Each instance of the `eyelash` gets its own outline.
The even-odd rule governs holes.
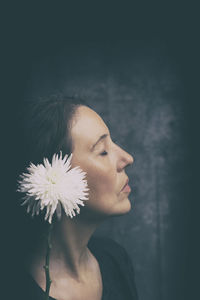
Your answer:
[[[99,154],[102,156],[104,156],[108,155],[108,152],[105,150]],[[114,144],[118,144],[118,143],[115,139],[113,142]]]
[[[99,154],[102,156],[104,156],[108,154],[108,152],[104,150],[102,153]]]

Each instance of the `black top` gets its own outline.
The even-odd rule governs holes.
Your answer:
[[[90,250],[96,258],[99,264],[102,277],[103,285],[103,293],[102,300],[137,300],[138,298],[134,280],[134,272],[131,260],[124,248],[116,242],[111,239],[107,238],[92,237],[89,242],[88,246]],[[21,281],[22,289],[19,296],[15,299],[38,300],[44,300],[44,292],[41,288],[36,282],[30,275],[26,273]],[[54,298],[50,297],[49,300],[55,300]]]

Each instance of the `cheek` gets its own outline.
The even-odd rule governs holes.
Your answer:
[[[88,183],[89,191],[89,202],[87,203],[87,207],[92,207],[96,209],[101,210],[105,207],[111,206],[116,199],[118,191],[117,182],[117,173],[115,165],[111,160],[99,160],[91,158],[86,157],[81,159],[76,159],[75,163],[81,167],[83,171],[87,172],[86,178]]]
[[[89,190],[90,197],[96,199],[94,198],[105,197],[106,195],[110,195],[117,192],[117,176],[116,172],[112,166],[110,166],[106,165],[106,167],[91,165],[89,169],[88,167],[87,174],[87,178],[88,184],[90,191]]]
[[[88,184],[91,191],[92,192],[93,192],[95,196],[96,193],[96,197],[100,192],[103,195],[112,193],[116,191],[116,174],[115,174],[112,172],[106,173],[108,172],[102,172],[98,171],[100,172],[96,172],[88,174]]]

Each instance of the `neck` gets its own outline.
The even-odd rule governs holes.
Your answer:
[[[94,232],[98,224],[88,223],[84,220],[83,220],[77,215],[76,218],[70,219],[64,216],[61,220],[55,223],[51,235],[51,241],[52,247],[50,255],[50,271],[52,275],[59,276],[63,276],[63,273],[75,278],[80,278],[82,273],[83,275],[90,264],[91,259],[92,255],[87,246],[89,240],[91,236]],[[46,253],[46,241],[44,241],[39,247],[36,251],[37,255],[34,255],[31,268],[33,273],[38,272],[35,270],[42,270]]]

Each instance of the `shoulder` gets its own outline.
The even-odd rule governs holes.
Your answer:
[[[108,283],[109,281],[109,286],[118,286],[118,294],[123,293],[120,295],[126,295],[128,296],[118,299],[138,299],[137,291],[135,283],[135,274],[133,265],[132,261],[125,248],[117,242],[110,238],[104,237],[92,237],[88,244],[88,246],[91,251],[96,257],[101,266],[105,276]]]
[[[93,253],[100,257],[107,258],[108,258],[117,264],[122,266],[122,267],[127,265],[128,264],[132,263],[130,258],[127,252],[124,247],[114,240],[110,238],[104,237],[92,237],[89,242],[88,246]]]

